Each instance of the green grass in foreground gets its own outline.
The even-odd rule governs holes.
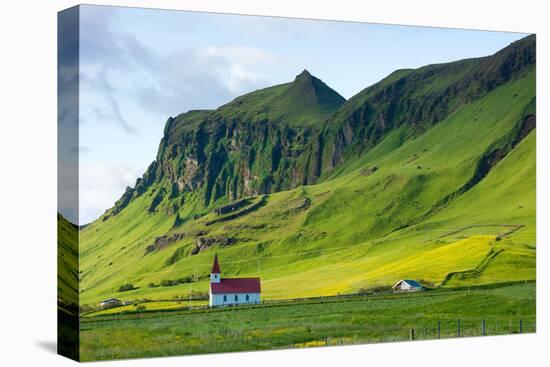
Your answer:
[[[535,332],[535,283],[524,283],[489,289],[439,290],[408,294],[362,297],[324,301],[308,301],[285,304],[187,311],[156,312],[83,318],[81,325],[81,360],[129,358],[284,348],[408,340],[411,327],[415,329],[417,339],[437,339],[437,320],[441,321],[441,338],[457,337],[457,318],[461,320],[461,336],[480,336],[482,319],[486,319],[486,335],[519,333],[519,320],[523,321],[523,332]]]

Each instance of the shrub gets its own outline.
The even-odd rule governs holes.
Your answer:
[[[194,280],[193,279],[191,276],[187,276],[182,278],[181,278],[176,281],[180,284],[189,283],[190,283]]]
[[[129,283],[128,283],[120,286],[118,290],[120,292],[128,291],[132,290],[137,289],[133,284]]]
[[[436,284],[430,281],[423,279],[419,279],[418,281],[423,287],[427,289],[431,289],[436,288]]]
[[[173,280],[162,280],[160,284],[160,285],[164,287],[168,286],[172,286],[175,285]]]
[[[363,295],[372,294],[382,292],[386,292],[391,290],[391,286],[373,286],[375,287],[367,288],[360,288],[358,292],[358,294]]]
[[[193,282],[193,277],[191,276],[187,276],[178,279],[172,280],[162,280],[160,284],[160,285],[164,287],[169,286],[174,286],[180,284],[184,284]]]
[[[191,290],[191,298],[194,300],[208,300],[209,298],[209,296],[207,292]]]

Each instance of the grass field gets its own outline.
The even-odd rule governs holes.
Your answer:
[[[99,220],[87,226],[80,234],[81,303],[93,306],[103,299],[113,297],[132,302],[139,299],[162,300],[187,297],[190,291],[208,292],[207,278],[215,251],[219,254],[223,276],[260,276],[262,280],[262,299],[277,299],[353,293],[361,289],[391,285],[401,278],[414,278],[439,286],[452,273],[460,274],[446,281],[448,286],[535,279],[536,240],[535,231],[535,130],[526,137],[475,186],[436,211],[429,212],[445,195],[458,189],[472,176],[479,158],[489,147],[514,128],[534,96],[534,71],[502,86],[480,99],[465,106],[420,136],[402,143],[400,136],[406,133],[405,128],[395,130],[365,155],[344,165],[319,184],[271,194],[266,199],[266,204],[241,216],[227,220],[211,211],[172,229],[173,217],[167,217],[165,212],[150,213],[146,210],[152,197],[147,193],[138,197],[113,220]],[[216,245],[194,255],[190,254],[197,244],[198,232],[205,238],[232,239],[231,245]],[[145,254],[145,248],[161,235],[171,236],[179,234],[180,238],[161,249]],[[191,284],[154,287],[148,286],[188,276],[194,277]],[[182,218],[195,207],[190,198],[180,212]],[[138,289],[118,293],[118,288],[128,282]],[[516,226],[522,227],[502,238],[498,236]],[[378,167],[374,173],[365,175],[365,168]]]
[[[269,304],[254,306],[184,311],[145,312],[123,315],[107,315],[81,318],[81,360],[141,357],[281,348],[295,348],[347,344],[410,340],[410,329],[415,329],[415,339],[437,339],[437,323],[439,319],[441,338],[456,337],[460,317],[460,336],[480,336],[484,319],[486,336],[520,332],[520,319],[523,333],[535,332],[535,282],[498,287],[427,291],[410,294],[396,294]]]

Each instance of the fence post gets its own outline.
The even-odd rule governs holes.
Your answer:
[[[410,331],[410,340],[413,341],[415,340],[415,330],[411,328]]]
[[[486,327],[485,323],[485,319],[482,319],[482,336],[485,336],[486,334],[486,330],[485,325]]]
[[[460,337],[461,335],[461,327],[460,322],[461,324],[460,318],[458,318],[457,323],[457,337]]]
[[[441,328],[440,321],[438,318],[437,323],[437,338],[440,339],[441,333],[440,335]]]
[[[523,324],[522,319],[520,319],[519,324],[519,331],[521,335],[523,332]]]

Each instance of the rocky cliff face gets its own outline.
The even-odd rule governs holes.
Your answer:
[[[243,197],[278,191],[315,182],[317,170],[314,166],[319,150],[319,134],[325,121],[341,107],[346,100],[321,81],[305,70],[295,78],[293,82],[264,89],[240,97],[214,111],[190,111],[167,121],[156,159],[149,167],[143,177],[138,179],[134,188],[129,188],[108,215],[116,215],[135,197],[139,196],[154,186],[156,193],[149,211],[155,211],[160,203],[166,200],[180,199],[178,205],[182,204],[190,193],[198,194],[203,206],[207,207],[219,201],[230,201]]]
[[[192,194],[199,198],[200,206],[205,208],[244,197],[284,190],[317,182],[340,165],[368,151],[394,129],[406,125],[406,138],[422,133],[463,105],[484,95],[500,85],[518,76],[535,65],[535,37],[529,36],[488,57],[460,61],[446,64],[432,65],[413,70],[399,70],[347,101],[323,82],[306,71],[298,75],[293,82],[264,89],[240,97],[216,110],[210,111],[190,111],[167,121],[156,159],[149,167],[143,177],[138,179],[134,188],[128,188],[122,197],[106,215],[104,220],[124,209],[132,199],[151,189],[152,200],[149,210],[155,212],[164,203],[168,214],[173,214]]]

